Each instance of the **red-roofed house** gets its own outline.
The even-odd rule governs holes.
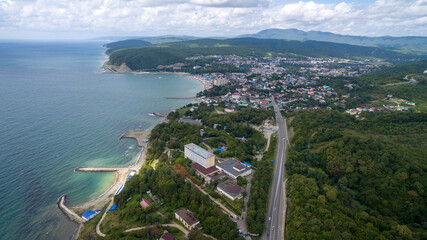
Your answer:
[[[206,179],[204,180],[208,182],[210,181],[210,178],[208,178],[208,174],[209,175],[218,171],[220,171],[214,166],[207,168],[205,168],[201,165],[197,163],[193,163],[192,165],[191,163],[191,167],[196,170],[196,174]]]
[[[166,231],[165,231],[162,236],[161,236],[159,240],[176,240],[175,236],[174,236],[168,232]]]
[[[144,208],[148,208],[146,207],[150,206],[150,202],[144,199],[142,199],[142,202],[141,200],[140,205]]]
[[[241,96],[240,95],[239,93],[233,93],[232,96],[233,99],[239,100]]]
[[[235,199],[243,197],[242,196],[243,188],[242,188],[234,182],[230,181],[227,181],[222,183],[217,186],[217,190],[222,194],[234,201]]]

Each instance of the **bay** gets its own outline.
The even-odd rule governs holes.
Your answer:
[[[69,239],[75,231],[75,224],[67,220],[56,206],[57,199],[63,194],[68,194],[69,204],[76,204],[95,198],[108,188],[114,182],[114,174],[104,173],[73,173],[74,168],[84,166],[127,166],[134,161],[139,151],[135,141],[130,139],[118,140],[126,130],[143,130],[152,128],[163,119],[147,115],[153,112],[167,113],[192,101],[187,99],[168,99],[164,97],[192,97],[204,87],[189,76],[168,74],[150,75],[116,74],[103,74],[101,67],[106,58],[101,42],[0,41],[0,214],[0,239]]]

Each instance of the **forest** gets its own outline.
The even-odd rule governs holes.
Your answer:
[[[427,177],[426,172],[427,140],[427,113],[408,113],[372,114],[364,120],[358,120],[351,116],[334,111],[319,110],[308,112],[301,112],[293,116],[291,124],[295,134],[292,140],[286,167],[289,179],[288,192],[288,204],[286,220],[286,239],[427,239],[427,222],[426,193]]]
[[[115,201],[119,207],[114,213],[122,224],[137,223],[143,226],[158,223],[162,224],[171,222],[174,218],[174,212],[178,209],[184,207],[191,210],[195,216],[201,223],[203,232],[219,239],[240,239],[236,230],[236,223],[232,222],[228,215],[224,214],[220,208],[198,190],[177,173],[169,166],[164,164],[160,164],[155,171],[149,167],[144,168],[127,183],[125,188],[122,193],[115,197]],[[157,204],[144,209],[139,205],[142,195],[149,190],[161,200],[161,205],[157,206]],[[108,239],[126,239],[126,233],[123,233],[123,227],[117,227],[108,232]],[[161,214],[155,213],[159,210]]]
[[[255,172],[252,180],[251,193],[249,200],[248,199],[247,225],[249,232],[262,235],[263,231],[265,228],[265,223],[269,201],[270,186],[272,182],[273,172],[273,164],[270,160],[275,159],[276,150],[277,146],[277,137],[273,136],[268,151],[264,153],[263,157],[257,168]]]
[[[200,119],[204,125],[203,127],[174,121],[157,125],[151,132],[150,143],[151,148],[147,150],[149,160],[160,158],[166,146],[170,149],[183,150],[185,145],[189,143],[201,144],[203,140],[213,149],[219,148],[219,143],[224,143],[226,147],[226,151],[214,153],[221,158],[227,158],[234,157],[243,162],[247,162],[257,164],[254,160],[254,156],[265,147],[266,141],[262,133],[249,126],[249,124],[260,125],[266,119],[272,116],[272,111],[259,110],[255,109],[246,109],[238,113],[224,114],[218,114],[214,113],[213,107],[202,104],[194,106],[194,111],[187,110],[191,107],[184,108],[181,115],[179,110],[168,115],[169,120],[177,120],[184,117],[195,119]],[[200,133],[201,129],[205,130],[202,137]],[[217,128],[213,128],[215,124]],[[175,140],[171,141],[172,137]]]

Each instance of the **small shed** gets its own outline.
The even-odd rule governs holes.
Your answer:
[[[113,211],[117,208],[117,204],[116,204],[112,205],[112,206],[109,210],[109,211]]]
[[[142,199],[142,202],[141,200],[140,204],[144,209],[148,207],[149,205],[150,207],[150,202],[144,199]]]

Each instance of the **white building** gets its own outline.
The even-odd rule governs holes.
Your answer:
[[[219,86],[225,85],[229,83],[229,80],[226,78],[218,78],[214,80],[214,85]]]
[[[184,149],[185,157],[189,159],[194,162],[198,163],[199,164],[205,168],[209,168],[215,165],[215,158],[214,154],[211,153],[193,143],[191,143],[186,145],[185,144]]]

